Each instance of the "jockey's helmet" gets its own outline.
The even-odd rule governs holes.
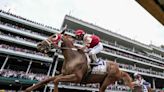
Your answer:
[[[133,77],[134,76],[135,77],[139,75],[139,73],[138,72],[134,73]]]
[[[134,74],[134,78],[138,78],[136,79],[141,78],[142,78],[140,74],[137,72],[135,73]]]
[[[75,31],[75,35],[79,35],[77,36],[85,34],[85,31],[81,29],[79,29]]]
[[[82,40],[85,33],[85,31],[81,29],[79,29],[75,31],[75,37],[80,40]]]

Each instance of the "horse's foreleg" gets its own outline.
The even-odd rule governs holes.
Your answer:
[[[133,89],[134,85],[133,81],[132,83],[132,78],[130,77],[128,73],[121,71],[121,77],[123,80],[125,85],[129,87],[131,89]]]
[[[112,81],[112,78],[108,76],[107,76],[102,83],[99,89],[99,92],[105,92],[105,88],[106,89],[108,85],[112,84],[114,81],[113,79]]]
[[[75,74],[71,74],[69,75],[65,75],[58,77],[54,80],[54,84],[55,88],[54,87],[54,92],[58,92],[58,84],[59,80],[61,82],[80,82],[81,78],[80,80]]]
[[[48,82],[52,81],[56,79],[56,77],[53,77],[49,78],[38,83],[32,86],[28,87],[25,91],[25,92],[29,92],[38,88],[44,85],[45,84],[50,83]]]
[[[58,84],[56,83],[54,83],[54,92],[58,92]]]

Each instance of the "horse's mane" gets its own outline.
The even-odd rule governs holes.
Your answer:
[[[75,40],[76,39],[71,36],[65,34],[64,37],[63,41],[64,40],[66,40],[68,42],[69,41],[73,48],[76,48],[79,53],[84,54],[85,54],[83,50],[82,50],[78,47],[74,45],[75,41]],[[71,39],[73,40],[70,40]]]

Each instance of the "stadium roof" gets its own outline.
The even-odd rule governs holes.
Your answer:
[[[144,8],[153,16],[163,25],[164,25],[164,0],[135,0]]]

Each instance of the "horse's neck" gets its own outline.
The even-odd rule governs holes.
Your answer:
[[[65,47],[69,49],[63,49],[62,52],[66,61],[70,61],[75,58],[82,54],[84,53],[80,53],[81,51],[80,52],[78,51],[73,50],[70,48],[76,48],[74,45],[72,40],[71,39],[73,38],[66,36],[64,36],[63,39],[63,45],[62,43],[61,47]]]
[[[63,55],[65,60],[64,61],[64,65],[62,66],[70,66],[68,65],[73,63],[75,65],[79,63],[80,62],[85,62],[86,61],[86,57],[84,52],[80,50],[79,52],[79,50],[77,51],[70,49],[72,48],[76,48],[73,43],[73,40],[70,40],[73,38],[65,36],[64,38],[63,36],[63,42],[61,46],[61,47],[65,47],[69,49],[63,49],[62,52]]]
[[[66,61],[70,61],[75,58],[78,54],[78,52],[76,51],[71,50],[67,49],[69,50],[63,50],[62,52],[64,57]]]
[[[65,74],[70,74],[76,71],[73,70],[78,70],[79,73],[81,70],[82,74],[84,74],[86,70],[85,69],[85,68],[82,69],[81,67],[85,67],[83,66],[88,65],[83,63],[87,63],[85,57],[86,59],[85,55],[82,54],[77,51],[69,50],[65,50],[62,52],[64,56],[64,60],[62,68],[62,73]]]

